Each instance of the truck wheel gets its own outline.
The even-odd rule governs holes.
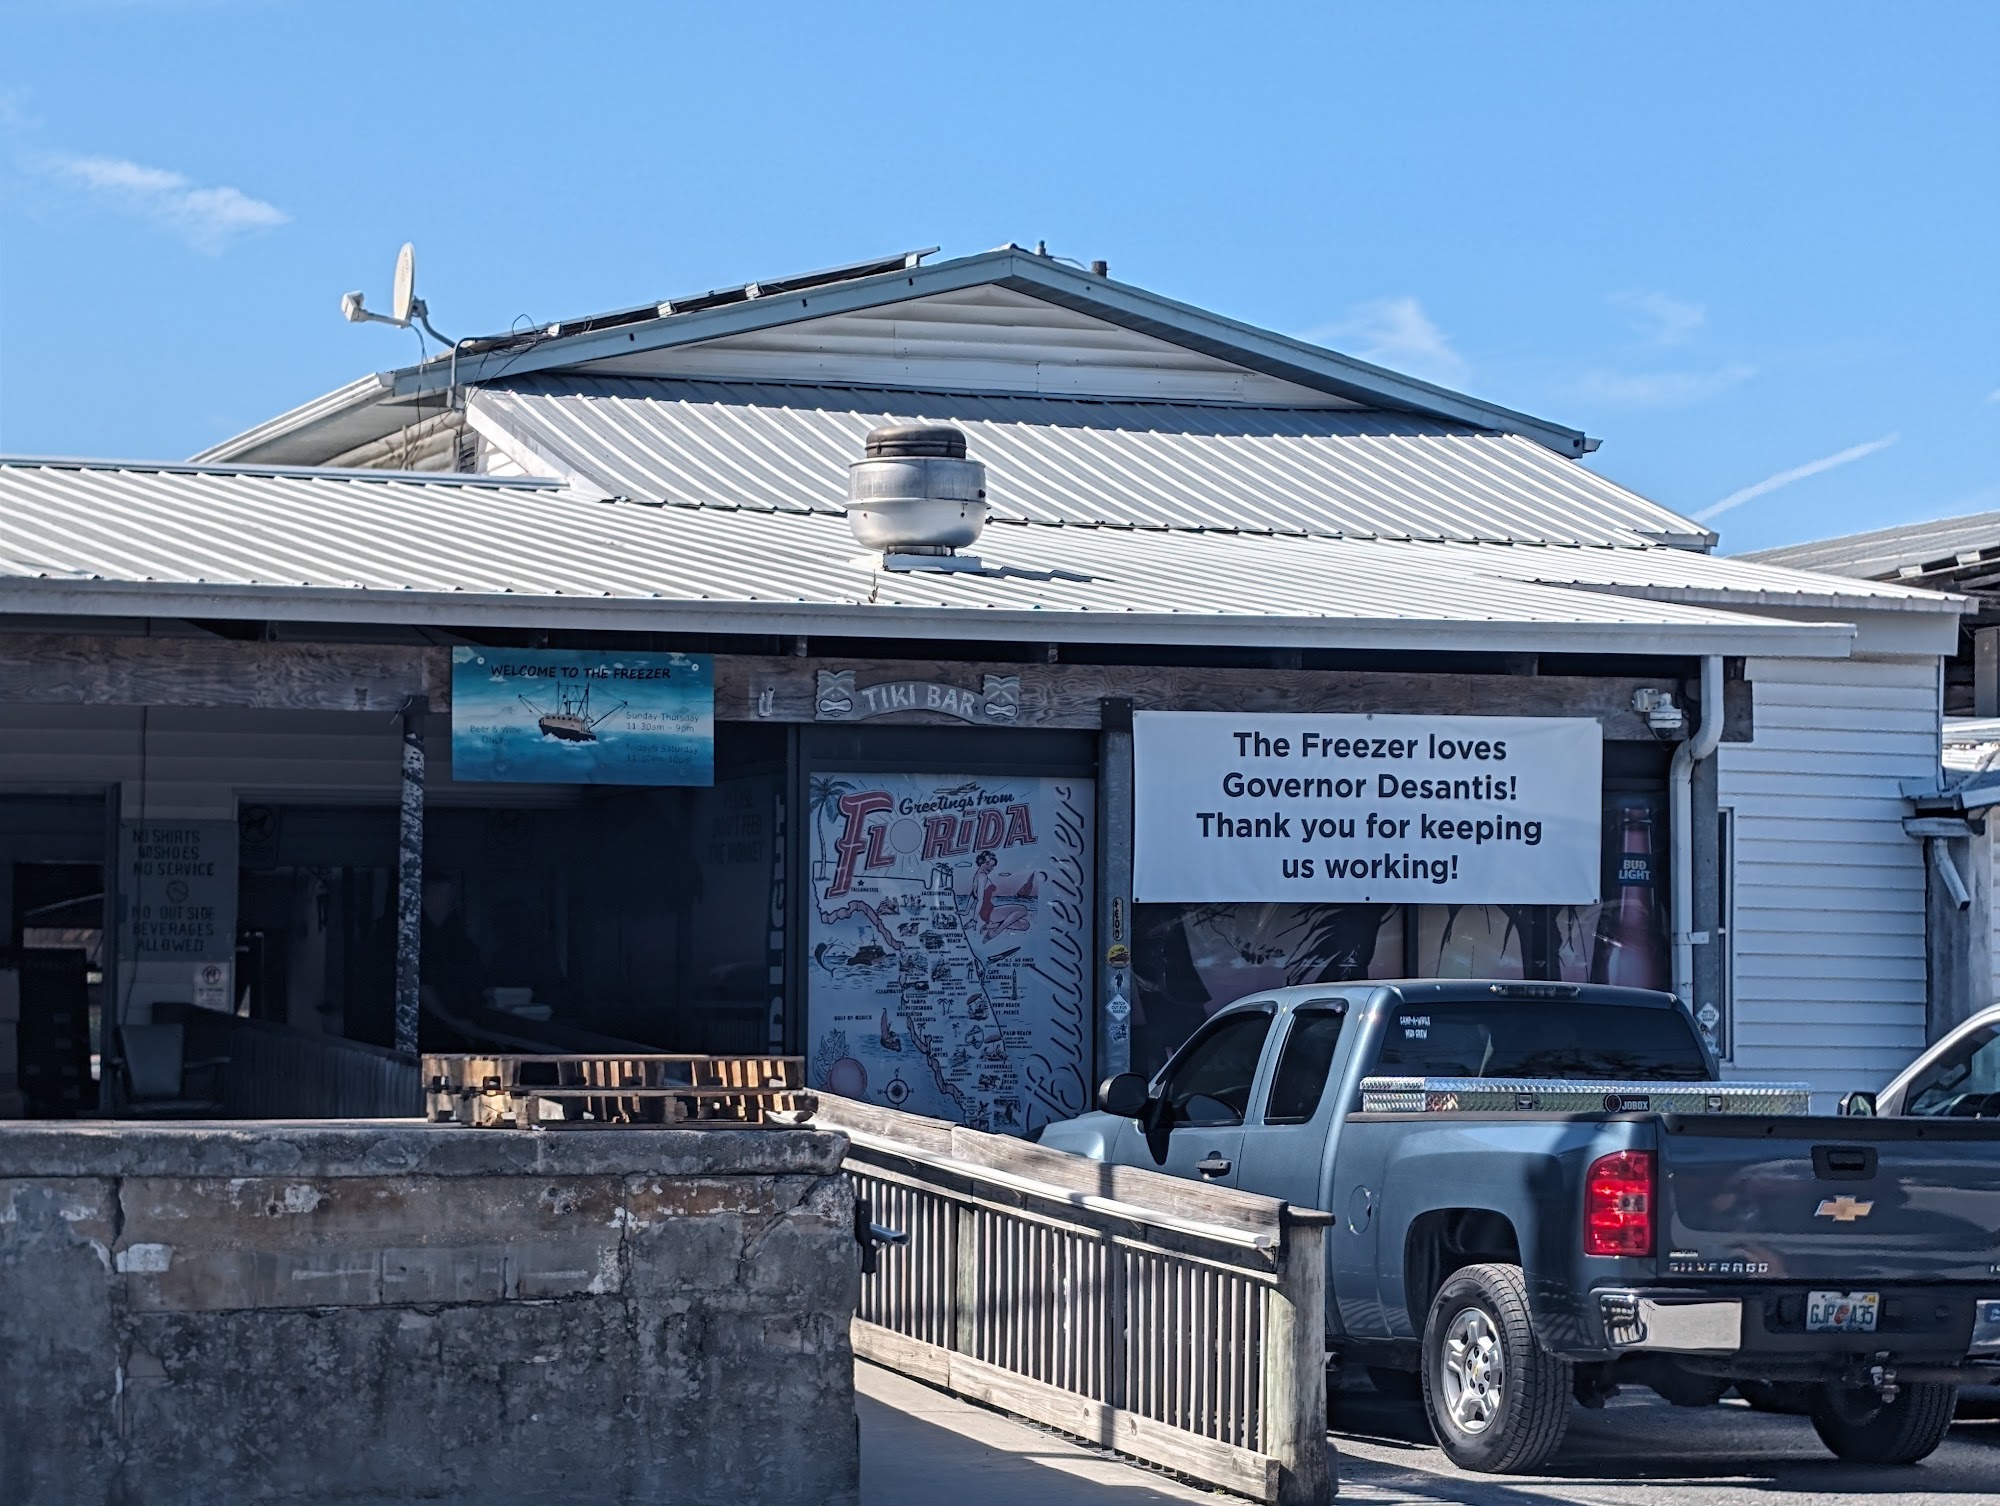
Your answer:
[[[1816,1388],[1809,1408],[1813,1427],[1829,1449],[1843,1460],[1877,1464],[1912,1464],[1928,1456],[1941,1444],[1952,1426],[1956,1403],[1956,1386],[1918,1382],[1901,1386],[1894,1401],[1884,1403],[1871,1393],[1853,1388],[1825,1386]]]
[[[1542,1348],[1532,1331],[1522,1268],[1511,1264],[1477,1264],[1452,1273],[1432,1304],[1425,1325],[1421,1378],[1426,1406],[1440,1447],[1459,1467],[1487,1473],[1528,1473],[1538,1468],[1554,1454],[1566,1433],[1573,1388],[1572,1366]]]

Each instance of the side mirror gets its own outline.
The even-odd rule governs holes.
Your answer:
[[[1101,1083],[1097,1096],[1097,1104],[1100,1111],[1122,1118],[1140,1119],[1146,1111],[1149,1101],[1146,1080],[1137,1074],[1128,1072],[1112,1076]]]
[[[1839,1102],[1839,1111],[1843,1116],[1860,1117],[1875,1117],[1877,1113],[1877,1103],[1875,1094],[1864,1091],[1855,1091],[1844,1095]]]

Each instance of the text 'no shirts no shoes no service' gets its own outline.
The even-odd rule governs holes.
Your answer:
[[[1146,712],[1134,717],[1134,898],[1141,902],[1589,903],[1598,899],[1602,733],[1594,719],[1454,716],[1282,715]]]

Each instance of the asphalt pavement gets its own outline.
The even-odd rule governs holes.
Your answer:
[[[1431,1443],[1420,1408],[1357,1390],[1334,1397],[1332,1419],[1343,1503],[1382,1506],[1770,1506],[1959,1506],[2000,1501],[2000,1421],[1961,1423],[1928,1462],[1898,1469],[1856,1467],[1832,1458],[1805,1419],[1758,1414],[1735,1402],[1698,1410],[1675,1409],[1646,1392],[1628,1391],[1601,1411],[1576,1413],[1564,1448],[1544,1475],[1497,1477],[1460,1472]],[[862,1451],[862,1506],[1144,1506],[1229,1500],[863,1363],[857,1365]]]
[[[1341,1456],[1342,1499],[1375,1503],[1460,1503],[1464,1506],[1537,1506],[1547,1502],[1589,1506],[1843,1506],[1894,1501],[1896,1506],[1954,1506],[2000,1501],[2000,1422],[1961,1423],[1937,1453],[1920,1465],[1897,1468],[1855,1466],[1833,1458],[1805,1418],[1763,1415],[1734,1400],[1707,1409],[1677,1409],[1636,1388],[1612,1400],[1602,1411],[1576,1411],[1565,1444],[1545,1475],[1499,1477],[1469,1473],[1453,1466],[1431,1440],[1421,1408],[1370,1394],[1344,1393],[1333,1398],[1332,1423]]]

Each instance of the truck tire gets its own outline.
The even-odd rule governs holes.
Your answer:
[[[1518,1265],[1494,1263],[1465,1266],[1447,1278],[1430,1308],[1424,1328],[1421,1379],[1426,1408],[1441,1449],[1460,1467],[1486,1473],[1529,1473],[1539,1468],[1557,1451],[1567,1430],[1574,1384],[1571,1364],[1544,1350],[1532,1331],[1523,1272]]]
[[[1942,1443],[1952,1425],[1956,1408],[1956,1386],[1935,1383],[1901,1385],[1895,1400],[1885,1404],[1866,1391],[1828,1386],[1816,1387],[1809,1411],[1814,1428],[1828,1448],[1843,1460],[1876,1464],[1912,1464],[1928,1456]]]

